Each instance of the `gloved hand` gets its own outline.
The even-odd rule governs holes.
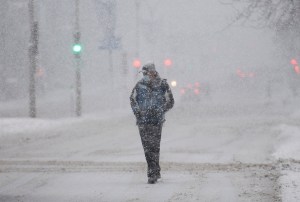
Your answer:
[[[135,114],[135,115],[138,120],[141,116],[141,112],[139,111],[138,110]]]
[[[168,110],[167,104],[164,104],[163,107],[163,111],[165,114]]]

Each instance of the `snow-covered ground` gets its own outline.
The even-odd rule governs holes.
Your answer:
[[[273,154],[274,157],[279,160],[281,164],[280,169],[281,167],[281,175],[279,179],[279,183],[281,187],[282,193],[282,201],[300,201],[300,142],[300,128],[299,121],[291,124],[281,124],[275,129],[279,131],[278,137],[277,135],[276,140],[276,149]]]
[[[167,121],[163,129],[161,152],[162,179],[155,185],[147,185],[145,161],[141,144],[134,118],[128,106],[114,111],[106,110],[85,115],[81,118],[67,118],[53,119],[39,118],[35,119],[23,118],[0,118],[0,201],[185,201],[300,201],[300,195],[300,128],[299,124],[300,118],[298,111],[294,112],[292,107],[285,107],[281,104],[223,105],[208,102],[201,103],[200,107],[180,106],[180,104],[167,115]]]

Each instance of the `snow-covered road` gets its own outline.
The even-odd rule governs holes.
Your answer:
[[[147,184],[145,161],[140,140],[133,116],[126,111],[117,116],[106,114],[88,116],[78,119],[47,120],[43,119],[5,119],[1,120],[0,147],[0,201],[297,201],[299,196],[299,180],[290,181],[299,174],[297,161],[280,160],[280,154],[288,154],[283,145],[279,146],[283,139],[287,142],[286,138],[281,137],[283,130],[287,131],[284,127],[295,127],[300,118],[281,115],[251,114],[241,116],[237,114],[229,116],[224,115],[212,116],[199,115],[195,116],[191,113],[186,114],[179,107],[168,114],[167,121],[163,129],[161,148],[162,180],[158,184],[152,185]],[[281,148],[279,154],[277,148]]]

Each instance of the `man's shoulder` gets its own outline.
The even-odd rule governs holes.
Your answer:
[[[144,84],[144,80],[143,79],[139,79],[141,80],[137,81],[136,86],[141,84],[142,86]]]
[[[161,81],[161,85],[164,87],[168,87],[169,86],[167,80],[168,79],[162,79]]]
[[[145,86],[145,83],[143,79],[141,79],[136,83],[135,88],[139,88],[140,87]]]

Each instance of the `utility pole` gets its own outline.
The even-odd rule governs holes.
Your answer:
[[[140,46],[139,48],[140,44],[139,42],[140,40],[140,31],[139,33],[140,28],[139,30],[140,24],[140,18],[139,14],[140,8],[140,0],[135,0],[136,12],[136,53],[135,55],[138,60],[139,58],[139,50]]]
[[[8,0],[4,0],[0,8],[0,16],[1,20],[0,25],[2,29],[0,31],[0,46],[2,47],[0,50],[0,73],[1,71],[0,78],[0,100],[5,100],[6,98],[6,88],[5,86],[7,70],[7,62],[6,55],[5,53],[7,49],[6,45],[7,31],[7,22],[8,4]]]
[[[114,76],[113,61],[113,53],[111,48],[108,49],[108,54],[109,58],[108,56],[109,64],[109,70],[112,83],[111,84],[111,89],[113,92],[115,85],[114,80]]]
[[[38,23],[35,19],[34,0],[29,0],[28,6],[29,10],[29,18],[31,35],[30,35],[29,56],[30,67],[29,68],[29,113],[30,117],[35,118],[36,116],[36,91],[35,76],[37,63],[38,47]]]
[[[82,110],[82,105],[81,107],[82,102],[81,93],[81,66],[81,57],[80,55],[82,47],[81,49],[81,47],[80,40],[81,36],[79,24],[79,0],[75,0],[75,31],[73,36],[74,38],[73,52],[75,57],[75,81],[76,85],[75,89],[76,93],[76,114],[77,116],[81,116]]]

